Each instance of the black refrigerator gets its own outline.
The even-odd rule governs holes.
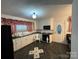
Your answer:
[[[12,38],[11,34],[12,36],[11,31],[11,26],[9,25],[1,25],[1,59],[14,59],[14,58],[13,54],[14,56],[13,50],[13,46]]]

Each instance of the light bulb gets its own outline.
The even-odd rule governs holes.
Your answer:
[[[36,15],[37,14],[33,13],[32,18],[35,19],[36,19]]]

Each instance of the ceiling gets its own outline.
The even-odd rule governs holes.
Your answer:
[[[30,19],[32,19],[32,17],[31,17],[34,11],[36,13],[37,17],[37,19],[44,19],[52,17],[51,14],[52,16],[54,12],[55,14],[54,10],[57,10],[55,9],[59,7],[55,7],[54,5],[61,5],[65,4],[63,5],[68,4],[72,4],[72,0],[2,0],[1,3],[1,12],[2,14],[6,14],[19,17]],[[54,11],[52,11],[52,10],[53,10]]]

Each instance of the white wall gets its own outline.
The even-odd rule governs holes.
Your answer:
[[[69,5],[54,5],[55,6],[56,10],[54,10],[54,11],[52,10],[52,11],[50,11],[51,12],[53,11],[54,13],[52,14],[53,16],[51,18],[48,19],[40,19],[40,20],[37,20],[38,26],[39,29],[43,29],[43,27],[44,25],[51,25],[51,28],[53,26],[52,30],[54,30],[54,34],[53,34],[53,37],[52,37],[54,42],[65,43],[66,44],[66,40],[64,38],[66,33],[67,33],[68,30],[68,21],[67,21],[69,16],[72,16],[72,5],[70,4]],[[65,28],[62,30],[62,36],[59,36],[59,38],[57,37],[58,34],[56,33],[56,26],[57,26],[57,24],[62,23],[63,22],[62,28]],[[51,20],[53,20],[52,22]],[[61,38],[62,37],[62,38]],[[60,38],[60,39],[59,39]]]
[[[57,11],[56,9],[56,13],[53,18],[54,18],[54,26],[53,24],[54,28],[54,32],[55,30],[54,37],[53,41],[56,42],[67,44],[66,39],[65,39],[68,29],[68,17],[71,16],[72,16],[72,5],[62,5],[58,6],[60,7]],[[56,26],[59,24],[61,24],[62,28],[62,30],[61,34],[58,34],[56,31]]]
[[[40,19],[42,20],[37,20],[37,28],[39,29],[43,29],[43,26],[46,25],[50,25],[50,19]]]
[[[71,59],[78,59],[78,0],[73,0],[72,7],[72,31],[71,44]]]

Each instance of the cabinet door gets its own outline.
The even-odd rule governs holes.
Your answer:
[[[29,36],[24,37],[23,42],[22,40],[23,44],[22,42],[23,46],[26,46],[32,43],[30,42],[31,40],[30,36],[31,38],[30,34]]]
[[[16,50],[16,39],[13,39],[13,48],[15,52]]]
[[[34,35],[30,35],[25,37],[24,37],[22,41],[22,46],[26,46],[30,44],[34,41],[33,36]]]
[[[22,49],[22,45],[21,38],[17,38],[19,39],[16,39],[16,50],[20,49],[21,47]]]
[[[27,42],[28,38],[29,37],[23,37],[22,39],[21,37],[22,47],[26,46],[28,41]]]
[[[29,37],[28,35],[28,41],[27,39],[28,43],[29,44],[30,44],[34,41],[33,36],[34,35],[30,35]]]
[[[34,43],[34,35],[28,35],[30,36],[26,36],[21,38],[14,39],[13,42],[14,47],[14,51],[18,50],[24,47],[25,46],[26,46],[32,43],[33,41]]]

